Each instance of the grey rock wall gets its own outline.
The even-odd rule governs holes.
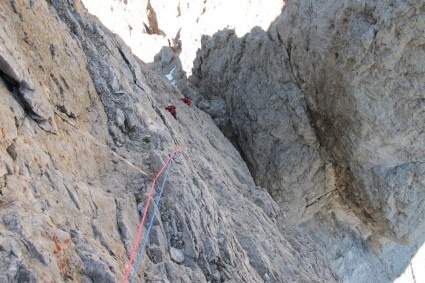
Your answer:
[[[406,268],[411,257],[424,240],[424,205],[425,189],[422,175],[424,147],[423,140],[423,59],[424,3],[414,1],[289,1],[283,13],[266,32],[256,27],[244,37],[238,37],[231,31],[220,31],[212,37],[204,37],[189,81],[194,90],[186,91],[196,102],[199,107],[209,113],[228,138],[237,146],[248,165],[256,183],[266,188],[291,219],[300,225],[304,232],[312,236],[329,259],[334,270],[347,282],[390,282]]]
[[[425,154],[423,127],[425,123],[423,99],[424,73],[424,47],[425,5],[421,1],[290,1],[284,13],[271,29],[271,35],[276,41],[280,38],[288,50],[294,74],[305,93],[306,101],[319,137],[336,164],[339,191],[354,205],[364,210],[387,237],[400,242],[414,241],[425,230],[424,207],[425,188],[421,176]],[[289,23],[293,28],[287,29]]]
[[[366,247],[372,251],[369,263],[380,259],[383,263],[364,267],[371,274],[381,273],[388,274],[380,279],[384,282],[392,280],[404,269],[410,257],[424,241],[425,222],[424,205],[425,191],[422,174],[424,157],[423,128],[425,121],[423,114],[423,84],[424,78],[423,65],[425,3],[417,1],[290,1],[283,14],[270,29],[271,36],[285,45],[289,53],[293,72],[305,94],[307,106],[319,139],[333,160],[337,188],[347,206],[370,232],[361,231],[359,236],[353,238],[362,238]],[[345,274],[346,281],[368,281],[367,277],[360,277],[360,270],[353,270]],[[325,242],[334,237],[326,232],[315,239]],[[359,227],[358,222],[340,216],[348,226]],[[341,266],[337,261],[332,266]],[[289,24],[295,28],[288,30]],[[339,253],[334,250],[331,254]]]
[[[226,30],[218,33],[213,37],[204,37],[202,41],[203,48],[199,51],[197,59],[194,63],[193,74],[190,78],[191,83],[201,95],[191,94],[199,107],[209,113],[220,128],[241,152],[248,164],[257,184],[266,187],[274,198],[295,223],[308,219],[319,209],[321,204],[331,195],[333,190],[331,176],[332,166],[322,154],[315,132],[309,121],[303,94],[292,74],[288,55],[279,43],[272,40],[266,32],[257,27],[240,39],[232,30]]]
[[[81,1],[1,1],[0,16],[4,24],[0,33],[0,93],[2,100],[0,107],[0,254],[0,282],[116,282],[122,280],[140,220],[139,210],[146,202],[151,180],[173,149],[185,145],[189,148],[176,156],[152,230],[151,236],[137,278],[146,282],[166,281],[179,282],[262,282],[312,281],[329,282],[338,281],[323,255],[310,238],[300,233],[264,189],[255,185],[247,167],[237,151],[219,130],[209,116],[195,107],[188,107],[179,101],[181,93],[165,79],[155,75],[115,36],[86,11]],[[55,110],[80,129],[139,167],[141,171],[132,169],[86,135],[80,133],[53,114]],[[162,109],[169,104],[177,105],[177,121]],[[33,82],[28,88],[34,98],[32,104],[25,100],[24,82]],[[35,115],[37,109],[43,109],[42,115]],[[43,127],[47,120],[51,128]]]

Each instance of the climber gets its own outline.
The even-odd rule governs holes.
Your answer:
[[[183,98],[178,99],[182,101],[189,106],[191,105],[191,99],[185,97]]]
[[[168,111],[169,111],[172,116],[177,120],[176,115],[176,107],[173,105],[169,105],[171,106],[168,106],[164,109]]]

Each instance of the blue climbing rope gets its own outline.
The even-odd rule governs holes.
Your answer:
[[[139,254],[138,257],[136,266],[133,272],[132,277],[130,283],[134,283],[135,278],[142,258],[143,256],[144,250],[148,240],[150,232],[154,219],[163,191],[172,161],[172,159],[170,159],[164,179],[162,185],[158,199],[154,208],[154,209],[148,228],[146,235]]]

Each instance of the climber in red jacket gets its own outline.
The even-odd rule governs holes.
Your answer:
[[[176,116],[176,107],[173,105],[169,105],[171,106],[167,106],[165,109],[165,110],[169,111],[172,116],[176,119],[177,119]]]
[[[186,98],[180,98],[179,100],[183,101],[183,102],[189,106],[191,105],[191,100],[190,99],[185,97]]]

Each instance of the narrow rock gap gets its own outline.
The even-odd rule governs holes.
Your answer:
[[[305,207],[306,209],[311,206],[315,204],[321,200],[323,198],[327,196],[336,191],[338,190],[336,189],[329,191],[322,195],[317,198],[311,202],[306,205]]]
[[[19,90],[21,84],[0,69],[0,77],[5,83],[7,88],[10,92],[12,96],[22,108],[26,114],[30,117],[34,119],[38,116],[31,108],[25,100],[23,99],[21,94]]]
[[[123,230],[127,228],[126,227],[122,219],[122,210],[121,206],[116,198],[114,198],[115,203],[116,207],[116,212],[117,228],[120,238],[121,241],[123,245],[127,255],[130,255],[131,251],[128,246],[126,242],[127,242],[126,239],[128,239],[128,235],[124,235],[129,233],[128,232]]]
[[[133,83],[137,86],[138,86],[137,81],[136,75],[134,70],[133,69],[129,60],[126,56],[122,50],[118,45],[117,48],[121,55],[123,59],[126,63],[129,69],[132,74],[133,78]],[[142,89],[140,86],[139,87]]]
[[[69,188],[65,185],[65,187],[70,198],[71,198],[72,202],[76,207],[79,211],[80,210],[80,206],[74,195]]]
[[[2,78],[5,83],[8,90],[13,93],[19,86],[19,83],[0,69],[0,78]]]

